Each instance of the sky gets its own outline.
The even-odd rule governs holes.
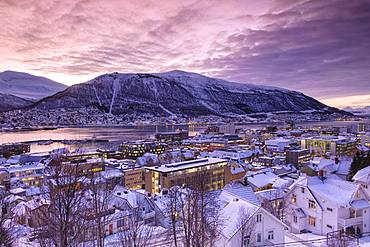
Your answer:
[[[236,82],[276,86],[300,91],[332,106],[341,107],[360,107],[370,105],[370,0],[190,0],[184,1],[138,0],[0,0],[0,71],[9,70],[21,71],[43,76],[70,85],[86,81],[100,74],[110,72],[162,72],[177,69],[195,72]]]

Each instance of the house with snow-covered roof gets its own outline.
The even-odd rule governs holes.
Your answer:
[[[285,221],[289,226],[292,232],[297,233],[308,231],[315,234],[324,235],[332,231],[343,230],[353,234],[358,234],[370,231],[370,213],[369,215],[370,206],[367,195],[360,185],[346,181],[335,175],[331,175],[327,177],[323,176],[307,177],[301,177],[293,184],[289,188],[290,190],[286,199],[287,208],[286,212],[288,212]]]
[[[362,169],[357,172],[352,178],[353,182],[360,185],[364,189],[369,199],[370,197],[370,164],[369,166]]]
[[[219,196],[218,201],[222,207],[221,206],[220,218],[221,232],[220,237],[216,243],[216,247],[249,246],[263,246],[284,243],[285,235],[286,225],[262,207],[261,206],[251,187],[236,183],[228,185],[224,188]]]

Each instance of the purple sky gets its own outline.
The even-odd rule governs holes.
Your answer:
[[[289,0],[191,1],[178,1],[84,0],[0,0],[0,71],[9,69],[39,74],[69,85],[86,81],[101,73],[117,71],[122,72],[157,72],[179,69],[201,73],[233,81],[278,86],[300,91],[335,106],[370,106],[370,0],[309,0],[305,1]]]

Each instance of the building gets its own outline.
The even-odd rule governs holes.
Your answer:
[[[298,166],[309,161],[310,157],[311,157],[308,149],[295,149],[291,150],[287,150],[286,153],[286,162],[287,164],[291,164],[295,166]]]
[[[353,182],[360,185],[363,189],[369,198],[370,198],[370,166],[368,166],[358,171],[352,178]]]
[[[205,158],[203,159],[199,159],[175,163],[152,167],[145,167],[145,180],[146,190],[149,192],[158,194],[161,190],[169,188],[176,185],[191,185],[201,174],[204,179],[204,181],[208,190],[215,190],[223,188],[226,182],[225,177],[225,168],[227,165],[227,160],[214,158]]]
[[[105,164],[104,159],[99,157],[97,158],[85,158],[85,156],[65,156],[60,159],[62,165],[71,166],[76,167],[79,175],[84,176],[89,175],[93,175],[94,173],[101,172],[105,170]]]
[[[316,136],[312,137],[309,137],[301,140],[301,148],[310,150],[310,153],[313,153],[317,155],[326,155],[328,152],[331,155],[337,156],[346,155],[350,156],[356,152],[356,144],[357,144],[356,140],[348,137],[340,136]]]
[[[123,154],[123,158],[126,159],[137,159],[137,158],[142,156],[146,153],[160,154],[166,151],[167,147],[167,145],[162,143],[146,141],[138,141],[134,142],[130,142],[122,143],[119,148],[120,150]]]
[[[254,158],[259,156],[263,152],[259,149],[249,150],[245,149],[235,148],[220,148],[222,149],[217,149],[207,155],[210,157],[225,159],[229,159],[247,162],[251,161]]]
[[[368,147],[370,147],[370,132],[360,132],[356,134],[358,135],[357,136],[358,144],[361,145]]]
[[[252,172],[246,175],[244,179],[244,182],[253,188],[254,191],[260,191],[269,189],[274,188],[283,188],[287,187],[291,184],[291,180],[289,180],[281,178],[275,174],[271,171],[260,171],[256,172]]]
[[[290,226],[291,232],[298,233],[309,231],[315,234],[324,235],[330,232],[341,230],[354,234],[359,234],[365,232],[369,232],[370,228],[370,206],[368,198],[360,185],[345,181],[335,175],[327,177],[300,177],[290,188],[287,199],[288,208],[286,222]]]
[[[285,231],[287,227],[284,223],[271,214],[261,206],[252,189],[248,187],[235,184],[230,184],[222,191],[218,199],[221,204],[224,205],[221,209],[220,216],[221,224],[220,237],[216,242],[215,246],[220,247],[249,246],[266,246],[279,244],[284,245],[285,239]]]
[[[29,144],[21,143],[16,143],[12,144],[6,144],[0,145],[0,156],[2,156],[8,158],[12,156],[26,153],[30,152],[30,146]]]
[[[155,136],[156,140],[163,142],[168,142],[181,141],[189,137],[189,133],[188,131],[178,130],[180,131],[170,132],[157,132]]]
[[[45,164],[44,164],[40,162],[33,162],[35,163],[19,164],[7,166],[5,168],[9,174],[10,176],[10,181],[11,187],[22,187],[23,185],[28,186],[37,186],[41,185],[41,183],[45,176],[44,174]]]
[[[370,123],[366,122],[362,122],[364,123],[359,123],[358,126],[358,131],[361,132],[366,132],[370,131]]]
[[[230,160],[228,163],[227,167],[225,167],[225,183],[228,184],[231,182],[240,181],[242,181],[247,172],[247,170],[245,166],[244,166],[240,163],[238,161]]]
[[[145,189],[145,169],[142,167],[138,167],[134,166],[136,167],[128,167],[122,170],[124,174],[123,179],[123,185],[127,188],[134,190],[139,189]]]

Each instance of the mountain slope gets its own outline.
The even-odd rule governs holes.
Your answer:
[[[10,71],[5,71],[0,74],[0,93],[9,94],[20,97],[25,99],[38,100],[45,97],[52,95],[65,89],[67,86],[48,79],[43,77],[34,76],[30,74],[20,72]]]
[[[25,107],[31,105],[33,102],[13,95],[5,94],[0,93],[0,112],[5,111],[12,110]]]
[[[232,115],[264,112],[287,111],[321,110],[336,111],[336,108],[330,108],[316,100],[301,93],[280,88],[259,86],[247,84],[234,83],[208,77],[197,74],[180,71],[172,71],[164,73],[142,74],[125,74],[115,73],[102,75],[88,82],[72,86],[61,92],[37,102],[33,107],[40,109],[76,109],[94,106],[105,112],[115,114],[141,114],[148,113],[156,115],[184,115],[188,116],[211,115],[219,115],[228,116]]]

